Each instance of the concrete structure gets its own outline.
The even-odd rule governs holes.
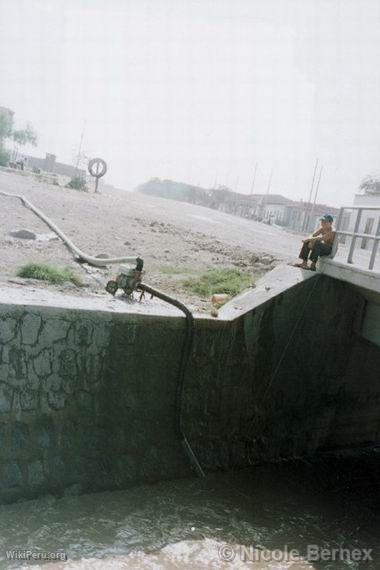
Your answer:
[[[366,311],[363,322],[363,329],[365,337],[380,346],[380,257],[379,253],[380,233],[380,206],[366,206],[359,206],[340,209],[336,227],[336,236],[333,251],[333,255],[328,258],[321,258],[318,264],[318,270],[324,274],[357,287],[366,300]],[[354,227],[347,229],[347,210],[353,212]],[[368,219],[377,219],[376,230],[371,226],[371,231],[368,230]],[[370,249],[366,243],[371,243]]]
[[[34,171],[47,173],[55,176],[61,184],[65,184],[70,181],[72,177],[78,176],[84,179],[86,178],[86,171],[83,169],[76,169],[74,166],[62,163],[56,161],[56,155],[47,152],[45,158],[41,158],[25,155],[27,160],[26,163],[26,169],[32,170]]]
[[[359,206],[365,208],[372,208],[363,210],[360,223],[359,230],[361,233],[368,234],[373,234],[379,225],[380,215],[380,191],[367,191],[363,190],[360,192],[355,194],[354,199],[354,206],[358,207]],[[363,237],[360,244],[361,249],[367,250],[371,248],[372,242],[369,238]],[[351,216],[351,223],[344,229],[352,229],[355,222],[355,217]],[[377,207],[377,210],[373,210],[372,207]]]
[[[261,218],[271,223],[284,226],[287,225],[288,220],[287,213],[287,208],[292,202],[292,200],[277,194],[251,194],[251,199],[255,201],[254,217]]]
[[[120,300],[51,298],[47,292],[3,290],[0,295],[0,502],[8,502],[47,493],[76,493],[122,488],[138,483],[192,475],[188,460],[179,442],[175,423],[178,370],[185,330],[185,318],[173,308],[169,311],[155,302],[129,305]],[[254,289],[234,299],[222,308],[218,320],[198,315],[195,320],[195,336],[185,380],[184,407],[184,427],[204,470],[243,467],[254,462],[314,454],[321,450],[380,443],[380,387],[378,383],[380,347],[368,339],[374,326],[374,313],[370,312],[365,329],[366,298],[358,288],[334,279],[283,266],[265,276]],[[146,312],[149,305],[156,307],[154,314]]]
[[[284,216],[286,226],[295,231],[306,233],[310,233],[319,227],[319,221],[322,216],[327,213],[335,217],[339,214],[339,209],[323,204],[317,204],[300,201],[298,202],[292,201],[286,208]]]
[[[352,264],[356,264],[355,270],[364,271],[367,267],[371,272],[375,269],[378,274],[380,271],[380,260],[377,254],[380,240],[380,206],[354,206],[341,208],[339,214],[336,225],[336,237],[334,245],[334,261],[342,261],[347,264],[349,270]],[[371,231],[368,230],[368,219],[378,220],[374,229],[371,223]],[[351,218],[350,225],[352,226],[347,229],[347,216]]]

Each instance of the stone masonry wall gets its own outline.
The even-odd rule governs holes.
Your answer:
[[[308,280],[290,289],[232,323],[219,343],[215,338],[214,358],[210,360],[204,355],[207,369],[197,374],[190,374],[187,383],[187,413],[190,439],[203,465],[210,469],[240,467],[254,462],[304,456],[323,449],[376,443],[380,442],[380,386],[378,374],[380,367],[380,348],[360,338],[360,329],[365,300],[347,284],[320,276],[314,280]],[[198,337],[194,359],[198,358],[199,346],[207,347],[206,333],[204,338]]]
[[[0,305],[0,502],[8,502],[47,493],[78,493],[121,488],[139,483],[193,475],[178,439],[175,422],[175,401],[179,362],[184,335],[184,318]],[[380,394],[375,379],[380,362],[380,349],[361,339],[359,332],[364,299],[347,285],[324,277],[317,277],[297,285],[233,322],[202,319],[196,321],[195,339],[186,378],[184,417],[189,439],[205,469],[240,467],[253,462],[309,454],[321,448],[379,442]],[[366,383],[362,381],[356,358],[366,360],[369,355],[374,365],[367,364]]]

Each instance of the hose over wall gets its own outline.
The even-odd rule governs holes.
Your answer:
[[[28,200],[24,196],[0,191],[0,195],[18,199],[26,208],[30,210],[48,226],[65,244],[70,251],[81,260],[94,266],[103,267],[109,264],[123,263],[136,262],[136,257],[101,258],[97,258],[89,255],[84,252],[77,247],[75,245],[57,225],[40,210],[37,208]]]
[[[189,459],[191,464],[199,477],[205,477],[205,474],[188,440],[184,429],[183,420],[183,411],[184,383],[186,371],[191,351],[194,334],[194,319],[190,310],[181,302],[143,283],[137,285],[137,289],[148,293],[168,303],[182,311],[186,317],[186,333],[180,361],[176,394],[176,425],[178,433]]]

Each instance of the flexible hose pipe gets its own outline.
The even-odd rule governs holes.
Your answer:
[[[193,342],[194,332],[194,319],[190,310],[181,302],[143,283],[139,283],[136,288],[141,291],[146,292],[181,310],[185,314],[186,320],[186,333],[181,355],[176,393],[176,423],[177,431],[190,462],[199,477],[205,477],[205,474],[190,444],[186,435],[183,423],[183,407],[185,380],[185,376]]]
[[[78,248],[62,230],[40,210],[37,208],[28,200],[24,196],[0,191],[0,195],[13,198],[20,200],[23,205],[30,210],[48,226],[65,244],[70,251],[81,260],[93,266],[103,267],[109,264],[124,263],[132,263],[136,261],[136,257],[101,258],[94,257],[87,254]]]

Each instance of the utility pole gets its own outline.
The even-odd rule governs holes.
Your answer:
[[[270,191],[272,182],[273,174],[273,166],[271,169],[266,193],[265,198],[263,201],[264,202],[264,206],[266,206],[268,202],[268,198]]]
[[[273,167],[270,172],[266,194],[266,196],[267,198],[270,192],[272,182],[273,174]]]
[[[254,187],[255,183],[257,170],[258,166],[258,162],[256,160],[255,165],[255,167],[252,182],[251,189],[250,193],[253,194]]]
[[[314,212],[315,207],[318,194],[319,190],[320,183],[323,169],[324,168],[323,165],[320,168],[319,175],[316,187],[313,204],[311,210],[310,215],[310,219],[311,219]]]
[[[306,222],[307,214],[309,208],[309,204],[311,204],[312,194],[314,186],[315,179],[318,166],[319,159],[317,157],[316,161],[313,174],[311,187],[310,188],[309,198],[307,203],[305,207],[305,210],[303,222],[301,232],[305,231]]]
[[[80,139],[78,150],[76,163],[75,168],[75,176],[78,177],[78,171],[81,158],[82,149],[82,145],[84,137],[85,128],[86,124],[86,121],[84,121],[82,130],[81,134]]]

